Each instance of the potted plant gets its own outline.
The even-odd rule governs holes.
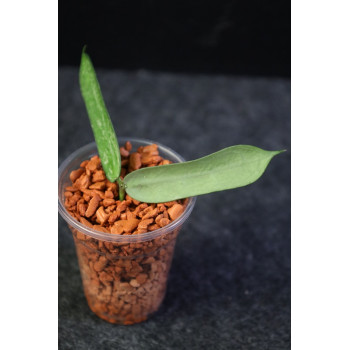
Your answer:
[[[177,235],[192,210],[198,195],[245,186],[257,180],[263,173],[272,158],[283,151],[266,151],[253,146],[244,145],[232,146],[197,160],[185,162],[182,157],[163,145],[145,140],[117,138],[105,105],[91,60],[83,49],[80,71],[80,86],[96,142],[88,145],[76,151],[63,162],[59,170],[59,211],[68,224],[72,231],[75,244],[86,298],[91,310],[103,319],[113,323],[124,324],[131,324],[143,321],[158,309],[165,295],[167,277],[170,267]]]

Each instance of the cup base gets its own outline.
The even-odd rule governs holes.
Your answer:
[[[165,296],[165,292],[164,291],[164,296],[159,300],[159,304],[157,308],[157,309],[152,312],[150,312],[145,315],[132,315],[130,314],[125,316],[119,315],[112,315],[109,313],[102,312],[99,310],[95,310],[89,299],[87,295],[86,298],[89,307],[92,312],[98,317],[107,322],[112,324],[123,325],[131,325],[144,322],[153,317],[153,316],[157,311],[162,303]]]

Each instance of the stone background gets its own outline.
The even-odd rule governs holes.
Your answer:
[[[167,145],[190,161],[234,144],[250,144],[269,150],[288,149],[285,153],[273,159],[265,173],[255,184],[242,188],[200,196],[190,217],[184,226],[178,238],[165,299],[159,311],[150,319],[143,323],[131,326],[116,326],[101,320],[90,311],[84,297],[72,236],[66,224],[60,216],[58,222],[59,258],[59,349],[116,349],[120,350],[165,349],[238,349],[281,350],[290,348],[290,157],[290,79],[175,74],[159,73],[142,70],[131,72],[119,70],[97,69],[100,85],[115,128],[118,135],[151,139]],[[78,68],[59,68],[59,164],[74,150],[94,140],[78,85]]]

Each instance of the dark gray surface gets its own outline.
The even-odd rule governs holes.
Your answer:
[[[179,236],[169,277],[167,294],[159,311],[146,322],[131,326],[112,325],[100,319],[90,311],[84,298],[72,236],[66,223],[59,217],[59,349],[217,349],[240,349],[290,349],[290,80],[195,76],[158,74],[141,71],[133,73],[98,70],[98,75],[107,106],[118,135],[146,138],[160,142],[172,148],[190,161],[233,144],[250,144],[270,150],[285,149],[289,150],[273,159],[262,178],[248,187],[201,196]],[[77,69],[59,69],[59,163],[77,148],[94,140],[79,90]]]

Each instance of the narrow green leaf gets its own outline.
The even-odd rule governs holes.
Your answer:
[[[261,176],[272,158],[283,151],[266,151],[256,147],[247,145],[237,145],[222,150],[202,158],[192,161],[161,166],[144,168],[140,169],[129,174],[125,177],[124,181],[126,188],[126,192],[133,198],[140,201],[151,203],[165,202],[188,197],[245,186],[254,182]]]
[[[101,161],[104,170],[109,181],[113,182],[119,177],[121,169],[121,161],[119,147],[116,135],[106,107],[103,98],[93,65],[89,57],[84,48],[82,54],[79,77],[80,79],[80,88],[86,107]]]

